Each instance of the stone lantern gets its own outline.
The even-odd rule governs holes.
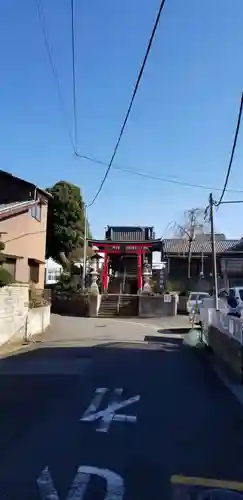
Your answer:
[[[92,269],[90,273],[91,279],[91,283],[90,290],[91,294],[95,295],[99,295],[99,290],[97,282],[98,274],[98,261],[95,257],[95,259],[92,259]]]
[[[143,278],[144,282],[143,289],[142,293],[147,294],[153,293],[152,292],[151,282],[152,274],[152,270],[150,264],[149,265],[147,260],[146,258],[143,269]]]

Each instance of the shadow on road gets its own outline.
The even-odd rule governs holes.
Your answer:
[[[147,335],[144,337],[144,341],[150,343],[155,343],[161,346],[170,347],[170,348],[173,347],[179,349],[181,345],[182,347],[183,341],[183,339],[174,338],[170,338],[166,339],[165,337],[160,337],[151,335]]]
[[[127,498],[150,498],[151,486],[163,474],[167,481],[174,472],[206,477],[211,474],[220,477],[228,472],[230,477],[238,478],[242,472],[242,442],[241,427],[236,428],[237,419],[242,418],[242,410],[222,385],[202,357],[194,355],[194,351],[183,344],[183,339],[147,335],[142,343],[128,342],[110,342],[88,347],[81,346],[37,345],[35,350],[18,353],[0,361],[0,401],[1,409],[0,460],[6,468],[14,460],[28,470],[28,480],[34,482],[49,459],[49,453],[44,450],[55,446],[54,461],[67,459],[64,450],[72,451],[67,467],[80,464],[80,450],[90,453],[102,449],[102,458],[112,450],[112,445],[101,448],[93,446],[88,428],[85,432],[77,431],[80,417],[91,399],[94,389],[98,387],[124,387],[128,394],[141,394],[140,418],[137,433],[130,434],[127,443],[117,434],[116,454],[117,468],[123,463],[127,487],[134,494]],[[9,500],[17,498],[17,489],[25,484],[4,475],[5,470],[0,473],[0,499],[4,486],[1,477],[3,475]],[[28,495],[22,488],[21,497],[33,500],[38,497]],[[65,471],[64,467],[58,476],[60,482]],[[81,412],[82,397],[85,403]],[[163,497],[161,490],[156,498]],[[113,430],[109,436],[114,439]],[[170,497],[164,492],[164,499]],[[65,494],[61,494],[61,498],[66,498]],[[121,455],[124,462],[119,462]]]
[[[190,324],[188,327],[184,328],[177,327],[169,329],[170,334],[181,334],[179,335],[187,334],[189,331],[191,327]],[[168,329],[158,329],[157,332],[163,334],[164,334],[168,333]]]

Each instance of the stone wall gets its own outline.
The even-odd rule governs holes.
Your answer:
[[[88,313],[89,317],[98,317],[101,300],[101,295],[99,294],[95,295],[89,294],[88,299]]]
[[[44,332],[46,329],[50,324],[50,309],[51,309],[50,305],[45,306],[29,309],[28,313],[27,326],[27,335],[32,336]]]
[[[24,339],[26,335],[35,335],[44,331],[50,323],[50,307],[49,305],[37,308],[29,309],[29,284],[10,284],[12,285],[0,288],[0,345],[1,345],[7,342],[13,337],[20,339]]]
[[[70,316],[84,317],[88,315],[88,294],[81,294],[74,292],[57,292],[54,290],[52,290],[52,297],[51,312],[55,314]]]
[[[175,295],[170,294],[166,294],[161,296],[156,296],[142,295],[142,293],[139,297],[139,317],[155,317],[176,316],[176,311],[177,299]]]
[[[240,382],[243,382],[243,351],[242,346],[237,340],[232,337],[227,336],[214,326],[210,326],[208,333],[209,345],[213,350],[217,356],[227,364],[231,370],[237,377]]]
[[[25,329],[25,325],[28,312],[29,290],[29,285],[27,284],[16,285],[12,284],[11,286],[7,286],[0,288],[0,345],[8,341],[12,336],[17,335],[23,337]]]
[[[243,320],[230,316],[224,312],[211,309],[209,316],[210,316],[208,324],[204,328],[205,339],[208,345],[213,351],[217,357],[223,361],[237,377],[242,383],[243,379],[243,333]]]

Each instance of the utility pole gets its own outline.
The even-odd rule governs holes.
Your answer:
[[[188,236],[189,236],[188,257],[188,280],[190,280],[191,276],[191,268],[192,244],[195,238],[195,233],[196,213],[196,209],[192,209],[189,213],[190,219],[190,224]]]
[[[215,309],[218,310],[218,291],[217,274],[217,270],[216,249],[215,242],[214,221],[214,207],[213,196],[210,192],[209,201],[210,214],[211,234],[212,255],[212,268],[213,286],[213,290],[215,297]]]
[[[81,286],[83,293],[85,289],[86,271],[87,251],[87,207],[85,203],[84,206],[84,238],[83,257],[82,278],[82,286]]]

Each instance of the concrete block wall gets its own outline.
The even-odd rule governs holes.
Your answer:
[[[50,323],[50,305],[31,309],[29,309],[29,284],[12,284],[12,285],[0,288],[0,346],[7,342],[13,337],[17,339],[24,339],[26,332],[29,337],[43,332]]]
[[[240,382],[243,382],[243,323],[242,319],[229,316],[226,309],[224,309],[224,301],[220,301],[221,310],[216,310],[212,307],[205,307],[208,306],[213,305],[213,300],[208,299],[203,302],[203,306],[200,310],[200,319],[202,323],[202,334],[204,342],[210,347],[218,359],[224,362],[228,367],[237,377]]]
[[[176,316],[177,312],[177,297],[172,294],[165,294],[161,296],[148,296],[140,294],[139,297],[139,316],[142,317],[151,317],[151,318],[155,317]]]
[[[12,336],[16,335],[23,338],[25,328],[26,318],[28,313],[29,293],[29,284],[12,284],[14,285],[7,286],[0,288],[0,345],[8,341]]]
[[[46,329],[50,324],[50,305],[45,306],[31,309],[30,309],[28,313],[27,328],[27,332],[30,336],[38,334],[44,332]]]

